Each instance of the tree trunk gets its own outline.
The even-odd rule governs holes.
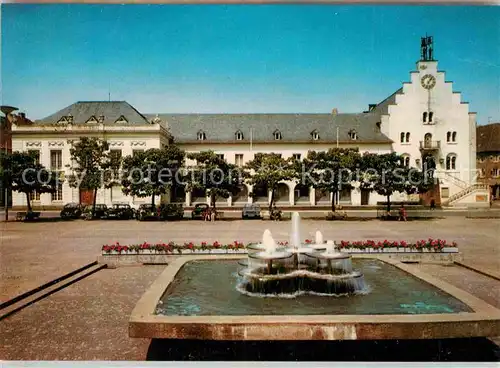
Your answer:
[[[155,196],[153,193],[152,197],[152,201],[151,202],[152,206],[155,206]]]
[[[391,208],[390,195],[388,195],[387,198],[387,212],[390,212]]]
[[[30,199],[30,193],[26,192],[27,204],[27,210],[28,212],[32,212],[31,204]]]
[[[332,193],[331,206],[332,212],[335,212],[337,193],[337,191],[333,191]]]
[[[216,197],[212,192],[210,196],[211,197],[210,200],[212,208],[215,210],[216,206]]]
[[[271,213],[273,207],[274,199],[274,189],[272,189],[271,192],[271,199],[269,205],[269,213]]]
[[[95,216],[95,211],[97,198],[97,194],[98,188],[94,188],[93,202],[92,211],[92,220]]]

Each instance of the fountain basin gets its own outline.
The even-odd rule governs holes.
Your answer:
[[[130,337],[223,340],[312,340],[377,339],[408,339],[497,336],[500,329],[500,311],[479,299],[455,287],[416,270],[409,266],[383,256],[372,256],[368,258],[381,260],[424,287],[429,287],[436,292],[447,295],[454,300],[451,311],[444,311],[427,304],[409,303],[400,303],[400,311],[367,310],[363,313],[359,313],[360,303],[373,304],[368,298],[376,293],[377,287],[367,295],[333,298],[316,296],[312,303],[313,308],[308,309],[301,305],[301,297],[290,300],[248,297],[232,289],[237,298],[241,298],[249,309],[238,310],[237,314],[233,311],[223,310],[235,304],[235,299],[228,300],[227,295],[219,293],[208,306],[212,311],[198,311],[195,307],[190,315],[172,315],[156,314],[158,303],[181,282],[176,276],[186,263],[195,260],[234,260],[235,270],[240,256],[235,255],[219,256],[205,256],[187,256],[175,259],[145,293],[135,307],[129,322],[129,333]],[[212,279],[216,288],[228,285],[225,275],[213,274]],[[319,308],[317,301],[322,298],[338,310]],[[186,295],[180,303],[184,303],[195,294],[202,292],[213,294],[206,290],[194,288],[191,295]],[[290,305],[290,301],[295,301],[294,308],[278,308],[272,303],[279,302],[283,306]],[[349,310],[338,307],[339,301],[345,301],[353,307]],[[362,269],[369,285],[372,282],[366,269]],[[387,299],[394,297],[387,293]],[[394,280],[395,285],[402,280]],[[355,256],[355,260],[363,258]]]

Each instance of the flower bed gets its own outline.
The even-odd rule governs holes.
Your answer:
[[[110,245],[103,245],[102,250],[102,255],[117,254],[163,254],[167,255],[188,254],[226,254],[247,253],[246,247],[256,243],[249,243],[245,245],[241,242],[236,241],[225,244],[216,241],[212,243],[203,242],[199,244],[195,244],[192,242],[187,242],[183,244],[177,244],[173,242],[165,243],[158,243],[154,244],[145,242],[141,244],[126,245],[122,245],[118,242]],[[367,240],[363,241],[342,241],[337,245],[341,251],[352,253],[409,252],[458,252],[457,243],[448,244],[445,240],[428,238],[427,240],[420,240],[414,243],[410,243],[405,241],[390,241],[386,240],[382,241]],[[304,243],[309,244],[314,242],[307,238]],[[279,245],[288,245],[288,242],[278,242]]]

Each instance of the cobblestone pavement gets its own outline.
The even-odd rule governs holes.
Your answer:
[[[0,359],[64,359],[143,360],[146,356],[150,340],[129,339],[127,324],[132,309],[142,294],[164,268],[164,266],[142,266],[100,271],[81,281],[68,287],[0,322]],[[269,228],[278,240],[287,240],[290,222],[248,221],[225,221],[210,223],[192,221],[174,222],[100,221],[74,221],[68,222],[25,223],[0,223],[0,278],[1,302],[6,300],[95,260],[103,244],[118,241],[123,244],[147,241],[220,241],[227,242],[237,240],[245,242],[258,240],[265,228]],[[498,273],[500,264],[500,219],[469,219],[454,217],[430,221],[396,222],[364,221],[360,222],[333,222],[304,220],[302,224],[302,238],[313,238],[315,229],[321,230],[327,239],[346,240],[368,239],[413,240],[430,237],[438,237],[458,242],[466,263],[492,273]],[[499,281],[458,266],[415,265],[423,270],[473,294],[500,308]]]
[[[247,242],[260,240],[264,229],[269,228],[277,240],[287,240],[291,221],[275,222],[255,220],[222,221],[214,223],[199,221],[163,222],[113,221],[88,221],[78,220],[69,222],[12,223],[0,223],[0,286],[0,301],[4,301],[84,265],[96,260],[102,245],[118,241],[123,244],[135,243],[144,241],[155,242],[215,241],[230,242],[236,240]],[[411,241],[429,237],[442,238],[450,241],[457,241],[464,256],[464,263],[477,267],[500,276],[500,219],[467,219],[460,217],[452,217],[444,219],[406,222],[357,221],[333,222],[306,219],[302,221],[302,238],[313,238],[316,229],[322,231],[326,239],[347,240],[375,239],[404,240]]]

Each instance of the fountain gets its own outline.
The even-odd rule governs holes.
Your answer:
[[[292,216],[292,227],[289,246],[278,246],[269,230],[264,231],[262,242],[248,247],[248,259],[238,262],[242,267],[239,272],[242,281],[238,284],[237,289],[244,294],[255,296],[279,296],[288,297],[308,293],[324,295],[346,295],[365,291],[364,275],[352,269],[351,255],[340,253],[336,248],[333,241],[324,242],[322,233],[318,230],[315,235],[315,242],[311,244],[302,244],[300,238],[300,215],[295,212]]]

